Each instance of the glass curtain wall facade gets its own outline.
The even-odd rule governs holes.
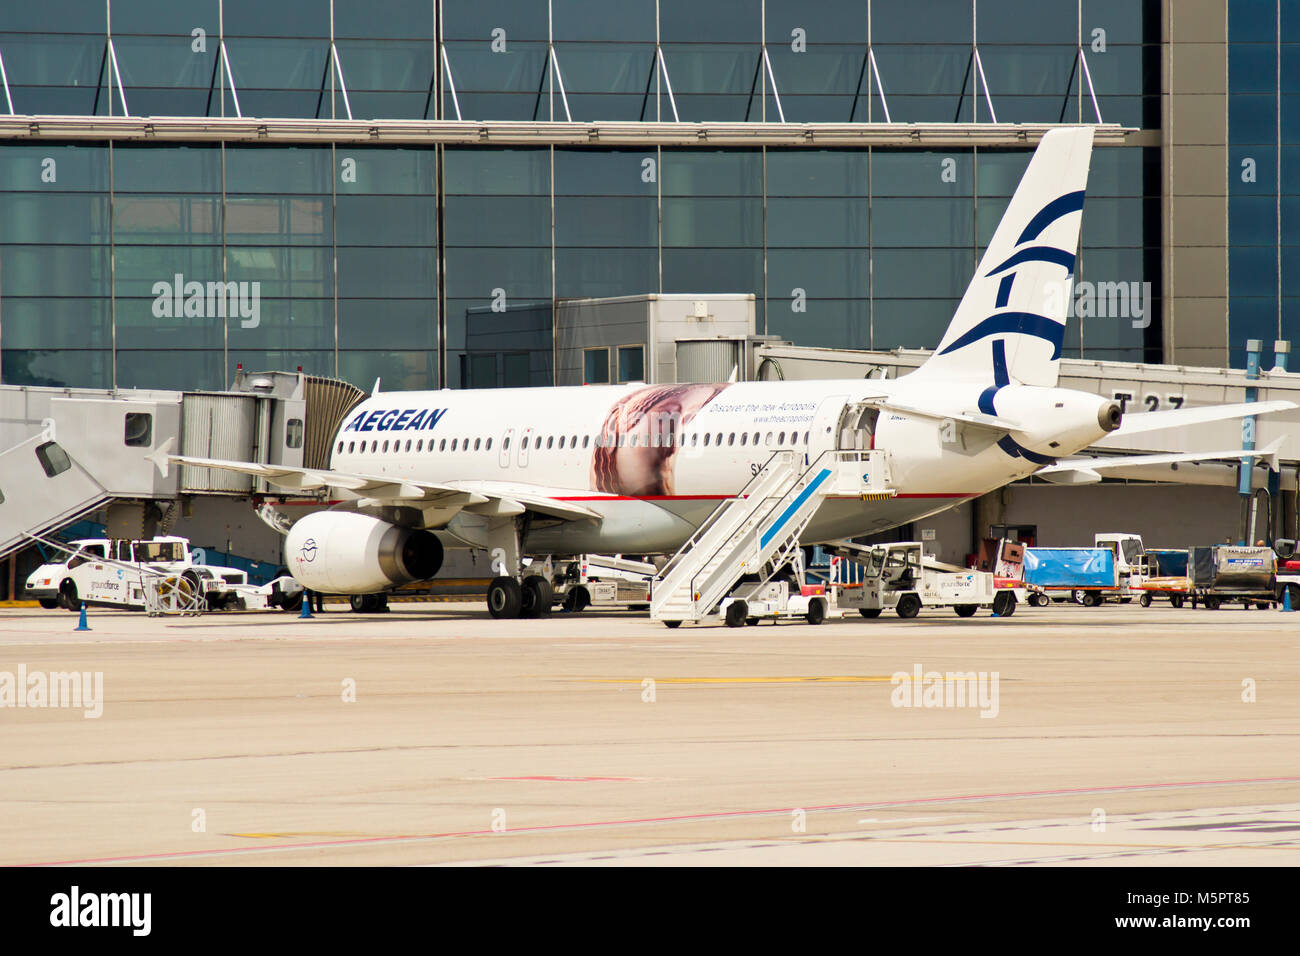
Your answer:
[[[558,298],[656,293],[752,293],[758,301],[758,329],[802,344],[849,348],[934,347],[1031,153],[1010,134],[1000,147],[690,147],[652,139],[638,147],[291,144],[0,140],[0,343],[5,384],[225,388],[238,364],[341,376],[366,389],[462,386],[467,326],[476,315],[520,307],[550,309]],[[276,5],[243,0],[55,0],[0,10],[0,114],[390,120],[808,123],[1097,122],[1159,126],[1159,4],[1128,0],[940,0],[924,5],[862,0],[636,0],[618,5],[592,0],[298,0]],[[1159,147],[1099,147],[1094,153],[1078,279],[1160,289]],[[1148,328],[1082,307],[1066,332],[1066,356],[1151,362],[1160,358],[1159,305]]]
[[[1228,0],[1229,259],[1229,325],[1233,366],[1245,365],[1244,346],[1248,339],[1261,339],[1267,349],[1275,339],[1300,339],[1300,183],[1294,173],[1300,166],[1300,8],[1281,0]]]

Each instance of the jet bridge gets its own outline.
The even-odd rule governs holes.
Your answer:
[[[170,469],[165,478],[154,462],[166,444],[185,455],[312,467],[328,467],[330,441],[343,417],[364,395],[348,383],[290,373],[239,373],[232,391],[215,393],[148,390],[102,390],[16,386],[0,387],[0,559],[31,543],[29,535],[46,535],[104,508],[111,536],[139,537],[161,521],[165,529],[175,517],[180,502],[202,496],[240,498],[265,490],[253,477],[197,468]]]

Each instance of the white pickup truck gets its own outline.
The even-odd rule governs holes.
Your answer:
[[[62,547],[68,552],[65,560],[48,562],[35,570],[26,581],[25,596],[48,609],[60,607],[77,612],[82,604],[148,610],[147,579],[163,579],[170,591],[199,610],[281,607],[287,610],[296,609],[301,599],[301,587],[291,578],[280,578],[266,586],[249,585],[246,572],[241,569],[194,563],[188,539],[174,536],[157,536],[151,539],[78,539]]]

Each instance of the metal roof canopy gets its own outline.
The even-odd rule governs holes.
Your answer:
[[[459,145],[662,146],[888,146],[943,147],[984,146],[1010,147],[1035,145],[1050,129],[1078,124],[989,123],[757,123],[735,122],[543,122],[432,120],[343,120],[189,117],[137,117],[0,115],[0,139],[29,139],[198,142],[386,143]],[[1113,123],[1094,125],[1096,145],[1119,146],[1142,130]],[[1132,144],[1142,142],[1146,137],[1137,136]]]

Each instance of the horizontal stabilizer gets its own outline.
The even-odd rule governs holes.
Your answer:
[[[1119,428],[1106,437],[1113,438],[1165,429],[1265,414],[1297,408],[1294,402],[1283,400],[1262,401],[1128,414],[1125,415]]]
[[[1118,456],[1068,459],[1040,469],[1036,475],[1054,483],[1067,484],[1083,484],[1094,483],[1100,480],[1100,472],[1125,468],[1205,461],[1225,461],[1251,457],[1262,458],[1274,468],[1282,442],[1279,438],[1263,449],[1252,450],[1238,449],[1220,451]]]

